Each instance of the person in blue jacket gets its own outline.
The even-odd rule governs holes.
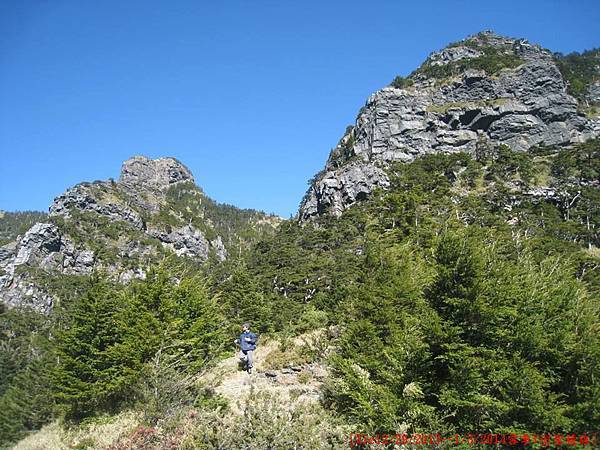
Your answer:
[[[250,323],[244,323],[242,327],[242,332],[239,338],[235,340],[235,343],[239,345],[241,349],[239,356],[240,360],[245,363],[245,368],[249,374],[252,373],[253,363],[253,354],[256,347],[257,340],[258,338],[256,334],[250,331]]]

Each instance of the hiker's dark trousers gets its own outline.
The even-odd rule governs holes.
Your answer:
[[[252,368],[253,366],[253,350],[241,350],[239,356],[240,360],[247,363],[246,364],[247,368]]]

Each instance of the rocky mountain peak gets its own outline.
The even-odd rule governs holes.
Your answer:
[[[176,159],[171,157],[160,158],[153,160],[144,156],[135,156],[125,161],[122,166],[119,182],[126,185],[137,187],[148,187],[162,190],[167,188],[173,184],[184,181],[189,181],[194,182],[194,178],[190,170],[183,164]]]
[[[31,227],[14,241],[0,247],[0,303],[9,306],[27,306],[42,312],[50,312],[57,298],[40,286],[38,277],[88,276],[95,270],[100,270],[115,281],[126,283],[136,278],[145,278],[147,267],[167,257],[179,257],[195,264],[224,261],[229,255],[228,246],[240,254],[243,246],[249,246],[251,240],[262,234],[273,231],[279,222],[259,211],[243,210],[214,202],[195,184],[191,170],[174,158],[161,158],[153,160],[144,156],[134,156],[123,163],[119,181],[110,180],[79,183],[55,198],[49,209],[49,215]]]
[[[534,48],[538,51],[543,51],[542,47],[536,44],[532,44],[527,40],[523,38],[514,38],[501,35],[492,30],[485,30],[467,37],[460,41],[449,44],[446,48],[458,47],[459,46],[475,47],[480,46],[480,47],[487,46],[495,47],[499,49],[507,49],[513,46],[522,46]]]
[[[552,60],[552,53],[538,45],[529,43],[526,39],[517,39],[504,36],[488,30],[476,34],[468,37],[460,41],[450,44],[443,49],[439,51],[432,52],[426,60],[423,65],[440,66],[460,61],[460,60],[481,58],[492,55],[496,56],[512,56],[523,59],[523,62],[538,59]]]
[[[578,100],[568,93],[567,84],[550,51],[521,39],[505,37],[486,30],[431,54],[423,64],[407,77],[397,77],[392,83],[371,95],[359,113],[353,126],[348,127],[337,145],[331,152],[324,168],[313,180],[300,206],[299,217],[301,221],[327,213],[338,216],[349,206],[365,198],[377,187],[385,188],[390,184],[385,170],[393,161],[409,162],[423,155],[434,153],[475,153],[478,146],[505,145],[515,151],[526,151],[537,145],[568,146],[600,135],[600,118],[586,116],[579,108]]]

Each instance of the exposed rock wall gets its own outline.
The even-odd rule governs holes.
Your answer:
[[[57,219],[54,223],[37,223],[19,239],[0,248],[0,301],[9,307],[28,306],[46,314],[53,306],[55,299],[36,285],[28,270],[40,270],[49,274],[88,275],[96,268],[101,268],[121,282],[129,282],[133,278],[145,278],[145,267],[122,265],[120,261],[143,260],[151,256],[154,251],[139,239],[130,239],[125,235],[119,237],[117,261],[109,264],[101,260],[92,249],[94,236],[85,236],[82,226],[82,220],[103,223],[120,223],[122,227],[140,235],[155,239],[164,247],[178,256],[184,256],[199,261],[206,261],[213,250],[217,259],[224,260],[228,255],[220,235],[210,240],[199,230],[190,224],[176,229],[148,228],[146,220],[159,212],[165,201],[167,189],[180,182],[195,182],[189,169],[173,158],[150,159],[142,156],[135,156],[123,164],[119,182],[104,181],[78,184],[56,198],[50,208],[50,219]],[[80,239],[72,239],[71,231],[60,228],[61,220],[78,230]]]
[[[66,274],[90,274],[94,265],[94,255],[91,251],[79,248],[52,223],[37,223],[18,240],[0,248],[0,269],[3,273],[0,277],[0,297],[3,303],[8,306],[21,306],[26,305],[43,312],[47,312],[52,308],[54,301],[52,297],[40,289],[21,269],[25,267],[33,267],[48,271]]]
[[[428,153],[474,152],[479,142],[505,144],[517,151],[527,151],[533,144],[566,145],[586,140],[598,134],[598,120],[591,120],[577,110],[577,101],[567,93],[565,83],[549,51],[521,40],[513,40],[486,31],[468,39],[462,43],[432,54],[425,63],[424,67],[441,66],[479,57],[483,54],[478,48],[493,48],[495,54],[505,54],[522,62],[516,67],[507,68],[491,75],[480,69],[467,69],[441,80],[429,75],[427,71],[417,70],[403,89],[389,86],[378,91],[369,98],[357,117],[355,125],[349,128],[337,147],[332,151],[322,174],[312,183],[300,206],[299,219],[303,221],[326,212],[336,215],[377,188],[387,186],[387,178],[383,169],[392,161],[408,162]]]
[[[145,188],[164,189],[175,183],[183,181],[189,181],[194,182],[194,178],[190,170],[180,162],[173,158],[161,158],[153,160],[143,156],[136,156],[125,161],[122,167],[119,183],[144,189]]]

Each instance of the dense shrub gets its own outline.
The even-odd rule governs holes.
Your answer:
[[[180,448],[185,449],[268,449],[301,448],[338,449],[347,447],[349,429],[342,426],[317,403],[307,403],[289,404],[273,394],[261,393],[252,396],[243,403],[241,414],[232,415],[217,411],[202,411],[189,426],[191,431],[182,442]]]
[[[413,85],[413,80],[407,77],[404,77],[399,76],[395,77],[391,84],[393,86],[397,88],[405,88]]]
[[[328,389],[329,400],[341,413],[373,432],[390,432],[404,425],[413,432],[435,429],[444,432],[491,429],[504,432],[532,431],[583,432],[600,418],[597,377],[600,342],[593,334],[598,324],[598,307],[588,299],[568,267],[553,259],[536,264],[528,254],[490,237],[473,235],[466,231],[445,232],[438,240],[430,272],[426,270],[419,254],[405,245],[376,252],[367,259],[370,275],[349,299],[345,308],[347,315],[338,353],[333,359],[335,371]]]
[[[57,353],[60,362],[53,375],[58,401],[65,406],[68,417],[77,419],[105,411],[113,411],[134,399],[134,387],[139,379],[152,364],[144,365],[157,358],[164,358],[170,362],[173,370],[181,370],[191,373],[197,372],[221,351],[224,345],[223,320],[215,298],[210,296],[205,283],[197,277],[170,271],[163,267],[149,273],[145,281],[138,282],[128,288],[117,288],[98,279],[91,289],[75,304],[69,313],[69,324],[59,337]]]
[[[574,52],[567,55],[563,55],[559,53],[555,54],[555,59],[560,70],[568,85],[568,89],[569,93],[581,101],[585,101],[585,98],[592,83],[597,82],[600,78],[598,67],[600,63],[600,49],[594,49],[580,53]]]

